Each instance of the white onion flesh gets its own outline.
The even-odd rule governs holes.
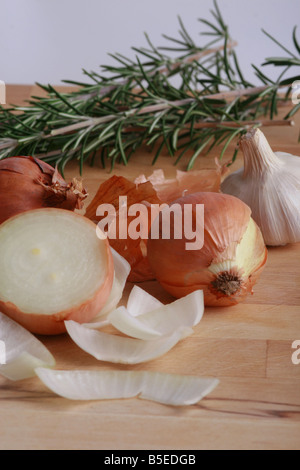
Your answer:
[[[87,223],[83,223],[83,217],[76,217],[70,211],[48,210],[44,212],[39,210],[26,212],[22,216],[10,220],[1,227],[0,234],[0,299],[4,302],[12,302],[22,312],[31,314],[48,315],[74,308],[93,297],[104,281],[107,272],[105,263],[107,262],[106,245],[100,242],[95,233]]]
[[[0,312],[0,340],[4,343],[0,343],[5,347],[1,351],[2,362],[7,362],[0,365],[0,374],[11,380],[20,380],[34,376],[36,367],[55,367],[55,359],[47,348],[32,334],[20,325],[5,315]]]
[[[213,378],[203,378],[192,376],[186,376],[156,372],[136,371],[89,371],[85,370],[67,371],[52,370],[43,368],[37,368],[36,372],[41,381],[51,390],[58,395],[71,400],[103,400],[108,399],[139,398],[153,401],[168,405],[179,406],[191,405],[197,403],[214,389],[218,385],[219,381]]]
[[[116,308],[122,297],[126,282],[131,270],[130,264],[118,253],[112,248],[111,249],[114,265],[114,279],[111,291],[106,303],[97,316],[90,322],[84,325],[90,328],[100,328],[109,323],[103,319],[112,311]]]
[[[132,289],[129,296],[127,304],[127,310],[129,311],[130,315],[135,317],[150,312],[164,306],[163,303],[150,294],[145,291],[141,288],[139,286],[135,285]]]
[[[180,328],[168,336],[164,336],[158,339],[147,341],[113,335],[109,334],[85,327],[85,326],[73,321],[65,321],[67,331],[72,339],[79,347],[99,360],[109,362],[127,364],[136,364],[149,361],[161,356],[166,353],[178,343],[182,339],[193,333],[192,328]]]
[[[122,296],[130,270],[130,266],[125,259],[112,249],[115,266],[115,277],[112,292],[106,304],[99,314],[90,322],[83,325],[89,328],[100,329],[110,324],[110,322],[107,318],[109,313],[115,310]],[[127,309],[131,316],[135,317],[151,311],[163,306],[163,303],[147,292],[136,285],[134,285],[130,293],[127,304]]]
[[[116,329],[129,336],[140,339],[147,340],[151,340],[165,335],[169,335],[179,328],[186,327],[191,328],[200,322],[204,312],[204,302],[203,291],[197,290],[188,295],[173,302],[138,316],[132,316],[129,310],[122,306],[111,312],[108,316],[108,320]]]

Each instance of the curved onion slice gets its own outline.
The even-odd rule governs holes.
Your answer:
[[[127,309],[131,315],[135,317],[150,312],[159,308],[163,306],[163,303],[136,285],[135,284],[130,293],[127,304]]]
[[[153,296],[136,285],[135,284],[130,293],[127,304],[127,309],[131,316],[135,317],[154,310],[165,305]],[[116,307],[122,295],[123,291],[124,290],[117,292],[115,301],[110,304],[109,307],[105,306],[104,308],[95,319],[88,323],[83,324],[86,327],[96,329],[100,329],[110,324],[110,322],[107,318],[108,314]],[[118,257],[123,264],[123,274],[117,274],[118,277],[124,276],[123,282],[117,281],[120,286],[124,289],[128,274],[128,269],[130,272],[130,266],[125,259],[120,256],[113,248],[112,250],[113,258]],[[116,292],[118,288],[116,287]]]
[[[0,374],[12,380],[20,380],[31,377],[35,375],[34,369],[41,366],[46,367],[55,367],[55,359],[46,347],[32,334],[20,325],[5,315],[0,312],[0,340],[3,347],[2,350],[0,368]]]
[[[108,316],[108,320],[115,328],[131,337],[147,340],[151,340],[155,338],[170,334],[179,328],[186,327],[192,327],[199,323],[204,313],[204,299],[202,290],[197,290],[190,294],[169,304],[161,306],[155,310],[149,312],[135,317],[130,314],[129,310],[124,307],[120,307],[112,312]]]
[[[128,277],[131,269],[130,264],[115,250],[112,247],[111,249],[114,265],[114,279],[111,291],[109,297],[104,306],[96,317],[90,322],[85,324],[86,327],[93,328],[99,328],[103,326],[109,322],[104,321],[105,316],[115,309],[120,301],[121,300],[126,283]]]
[[[135,397],[143,399],[150,400],[164,404],[178,406],[195,404],[208,394],[218,385],[219,381],[213,378],[203,378],[192,376],[185,376],[156,372],[134,371],[85,371],[81,370],[73,371],[65,371],[53,370],[42,368],[37,368],[36,373],[44,384],[55,393],[63,397],[74,400],[95,400],[112,399],[131,398]]]
[[[79,347],[99,360],[116,363],[131,364],[135,364],[149,361],[158,357],[166,353],[178,343],[182,339],[193,333],[192,328],[181,328],[175,331],[171,335],[150,341],[145,341],[138,339],[117,336],[90,329],[73,321],[65,321],[67,331],[72,339]]]

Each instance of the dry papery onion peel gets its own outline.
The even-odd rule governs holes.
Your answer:
[[[23,327],[2,313],[0,313],[0,331],[1,351],[0,374],[11,380],[20,380],[34,376],[36,367],[55,367],[55,359],[45,346],[33,335]]]
[[[126,307],[120,307],[110,313],[103,325],[110,324],[130,337],[125,337],[106,333],[89,328],[88,325],[82,325],[73,321],[65,321],[67,331],[73,340],[79,347],[99,360],[127,364],[135,364],[152,360],[163,355],[176,345],[179,341],[193,333],[192,327],[199,323],[202,317],[204,309],[202,291],[195,292],[170,304],[157,307],[156,299],[136,285],[132,290]],[[143,304],[142,299],[146,300],[138,314],[137,308]],[[134,313],[134,317],[131,313],[130,308]]]
[[[82,370],[70,371],[52,370],[40,367],[36,369],[37,375],[45,385],[55,393],[65,398],[73,400],[97,400],[112,399],[137,398],[154,401],[163,404],[177,406],[193,405],[198,402],[214,389],[218,385],[219,381],[214,378],[201,378],[193,376],[187,376],[145,371],[90,371]]]
[[[200,191],[205,192],[219,192],[220,188],[221,180],[222,175],[228,171],[225,166],[221,167],[216,161],[216,169],[205,169],[189,171],[183,171],[177,170],[175,178],[165,178],[164,171],[161,169],[155,170],[148,178],[144,175],[141,175],[134,180],[135,184],[138,185],[145,183],[149,181],[152,185],[159,199],[165,203],[169,204],[180,197]]]
[[[96,213],[99,205],[110,204],[116,208],[116,224],[118,230],[119,210],[119,197],[127,196],[127,209],[136,204],[144,203],[148,211],[148,220],[144,223],[148,223],[149,229],[151,222],[150,205],[156,205],[169,204],[173,200],[187,194],[191,194],[197,191],[220,192],[221,177],[225,170],[219,166],[214,169],[204,169],[186,172],[181,171],[177,171],[175,178],[170,179],[166,179],[162,170],[156,170],[148,179],[145,175],[141,175],[133,182],[121,176],[113,176],[101,184],[95,196],[87,208],[85,216],[97,224],[105,217]],[[116,238],[108,236],[110,240],[110,245],[130,263],[131,267],[131,272],[128,278],[130,282],[142,282],[148,280],[155,279],[147,258],[147,238],[132,239],[128,237],[124,239],[117,234]],[[132,222],[133,217],[128,216],[127,220],[128,226]],[[141,219],[144,214],[140,214]]]

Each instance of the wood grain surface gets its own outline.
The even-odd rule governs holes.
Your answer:
[[[283,247],[269,249],[268,263],[253,293],[242,305],[226,308],[207,308],[204,317],[191,336],[182,341],[163,357],[142,365],[132,366],[120,366],[99,362],[78,348],[67,335],[40,338],[55,356],[58,369],[92,369],[96,370],[121,369],[148,370],[218,377],[221,383],[211,394],[196,405],[184,408],[174,408],[136,399],[88,402],[69,401],[54,395],[36,377],[14,383],[0,376],[0,449],[103,449],[112,450],[149,449],[300,449],[300,366],[292,363],[292,342],[300,338],[300,243]],[[148,175],[152,172],[151,157],[145,148],[135,154],[127,167],[118,165],[112,174],[97,163],[94,168],[84,167],[84,182],[92,199],[100,183],[115,173],[133,179],[141,173]],[[265,134],[274,149],[300,155],[298,136],[300,118],[296,116],[296,126],[289,128],[265,128]],[[20,103],[39,92],[36,87],[10,86],[7,91],[7,102]],[[155,281],[143,283],[142,287],[165,303],[173,300]],[[175,175],[174,160],[166,155],[162,155],[154,168],[163,168],[167,176]],[[212,155],[198,158],[195,168],[214,167],[214,158],[218,156],[218,148]],[[79,175],[75,161],[66,168],[66,180]],[[132,286],[127,284],[122,302],[125,303]],[[240,157],[231,170],[238,168],[241,164]],[[230,159],[230,148],[223,159]],[[184,162],[177,168],[184,169]]]

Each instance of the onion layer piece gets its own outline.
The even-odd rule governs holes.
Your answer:
[[[132,289],[128,298],[127,305],[127,309],[131,316],[135,317],[150,312],[159,308],[163,307],[164,304],[141,288],[139,286],[135,285]]]
[[[131,206],[143,203],[147,209],[147,220],[144,219],[145,215],[141,213],[139,216],[140,221],[150,228],[152,220],[151,209],[151,205],[155,205],[159,206],[165,203],[168,203],[184,194],[189,194],[196,191],[219,191],[220,187],[222,170],[221,168],[207,169],[187,172],[177,171],[175,179],[165,179],[164,175],[162,170],[156,170],[148,179],[143,175],[139,176],[134,183],[123,177],[117,176],[113,176],[101,184],[93,200],[87,208],[85,216],[92,220],[95,224],[102,221],[106,215],[97,215],[97,207],[103,204],[111,204],[116,210],[116,227],[119,228],[119,196],[127,196],[127,210],[128,214]],[[110,245],[126,259],[131,264],[131,272],[129,278],[129,282],[139,282],[154,279],[154,275],[149,265],[147,257],[147,242],[148,236],[141,236],[135,240],[130,238],[122,239],[117,231],[117,236],[111,237],[109,233]],[[133,222],[134,217],[128,215],[127,220],[128,227]]]
[[[111,291],[109,296],[103,308],[99,313],[99,317],[103,317],[115,309],[120,301],[122,297],[125,286],[131,269],[129,263],[120,255],[113,249],[111,249],[114,265],[114,279]],[[96,321],[96,319],[93,320]]]
[[[15,215],[25,211],[45,207],[55,207],[70,210],[81,209],[83,205],[83,201],[87,196],[86,190],[83,187],[81,182],[75,179],[71,183],[67,183],[55,168],[42,161],[32,157],[19,156],[17,157],[11,157],[0,161],[0,223]]]
[[[192,327],[201,320],[204,309],[203,296],[202,292],[195,292],[186,298],[175,302],[169,306],[163,304],[138,286],[134,286],[128,298],[127,308],[121,307],[109,314],[106,321],[81,325],[73,321],[65,321],[67,331],[75,343],[85,351],[99,360],[118,363],[135,364],[149,361],[163,355],[176,345],[179,341],[193,333]],[[100,328],[110,324],[114,325],[119,331],[126,333],[134,338],[122,337],[97,331],[94,328]]]
[[[80,323],[87,322],[96,316],[106,303],[112,287],[114,272],[112,255],[107,239],[99,239],[96,234],[95,225],[86,218],[73,212],[61,209],[46,208],[25,212],[6,221],[0,227],[0,310],[32,332],[40,334],[57,334],[65,331],[64,320],[72,319]]]
[[[113,288],[108,300],[104,307],[97,316],[95,319],[83,325],[89,328],[99,329],[110,324],[107,316],[116,309],[118,303],[121,298],[121,290],[124,289],[127,277],[130,270],[130,266],[125,259],[118,255],[116,251],[112,249],[112,252],[115,265],[115,278]],[[154,297],[138,286],[134,285],[129,295],[127,303],[127,310],[132,317],[135,317],[162,307],[164,304]],[[112,293],[115,292],[115,296],[112,300]],[[120,262],[123,266],[119,266]]]
[[[55,359],[47,348],[33,335],[24,328],[4,314],[0,313],[0,339],[2,347],[1,350],[0,374],[11,380],[20,380],[35,376],[35,369],[38,367],[55,367]]]
[[[112,288],[110,292],[109,296],[104,306],[98,314],[90,322],[83,324],[89,328],[101,328],[109,323],[106,319],[107,315],[116,308],[122,297],[123,293],[131,268],[128,262],[120,255],[113,249],[111,248],[114,266],[114,278]]]
[[[186,238],[184,233],[181,238],[175,238],[174,217],[171,224],[170,237],[165,240],[161,235],[161,229],[165,208],[161,212],[155,222],[159,224],[159,237],[148,239],[148,257],[152,270],[160,284],[172,295],[179,298],[199,289],[204,291],[205,306],[227,306],[236,304],[244,300],[255,284],[267,260],[267,250],[260,230],[251,217],[251,211],[249,207],[237,198],[228,195],[210,192],[212,193],[197,193],[175,200],[173,204],[181,208],[181,212],[185,218],[184,204],[192,205],[192,217],[193,227],[204,230],[204,244],[201,248],[188,250],[185,245],[192,241]],[[203,220],[196,221],[196,208],[198,204],[204,205],[204,227]]]
[[[167,374],[156,372],[132,371],[65,371],[51,370],[43,368],[37,368],[36,373],[44,384],[55,393],[65,398],[73,400],[102,400],[106,399],[139,398],[153,401],[168,405],[178,406],[191,405],[198,402],[207,395],[218,385],[219,381],[213,378],[204,378],[171,374]]]
[[[149,361],[161,356],[166,353],[178,343],[182,339],[193,333],[192,328],[179,328],[171,334],[155,340],[149,341],[118,336],[91,329],[74,321],[65,321],[67,331],[72,339],[79,347],[99,360],[109,362],[127,364],[136,364]]]
[[[129,336],[144,340],[152,340],[167,335],[171,335],[176,330],[184,327],[191,328],[200,322],[204,312],[203,292],[199,290],[173,302],[138,316],[132,316],[126,307],[120,307],[109,314],[108,320],[116,329]]]

